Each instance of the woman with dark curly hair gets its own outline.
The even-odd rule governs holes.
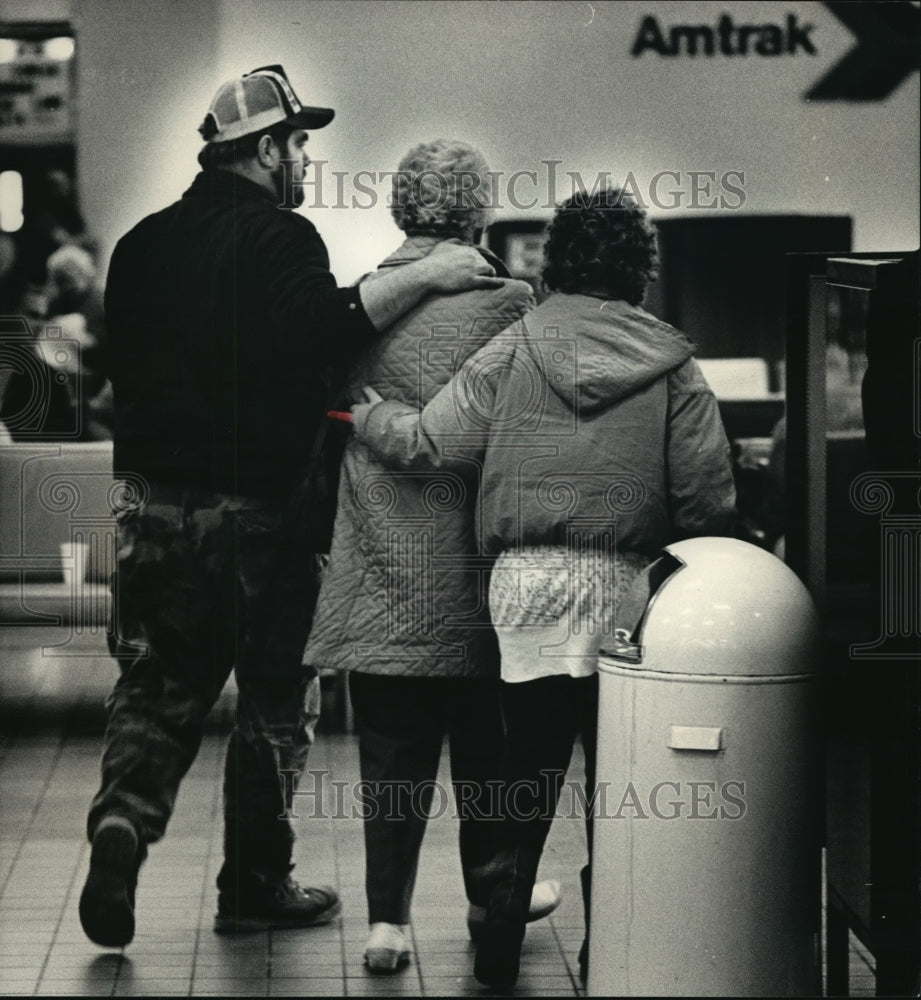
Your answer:
[[[594,787],[598,694],[596,664],[599,649],[617,628],[632,624],[625,597],[632,583],[663,546],[688,536],[733,534],[735,496],[728,444],[715,399],[692,356],[693,344],[681,333],[640,307],[655,261],[655,238],[642,210],[618,188],[574,196],[558,209],[550,226],[543,279],[552,295],[479,351],[422,411],[368,392],[373,404],[353,408],[354,433],[389,464],[417,469],[474,470],[478,491],[478,523],[481,552],[496,557],[490,584],[490,611],[500,644],[503,706],[507,733],[503,843],[489,864],[490,900],[476,956],[475,976],[486,985],[509,987],[517,980],[529,896],[577,735],[584,745],[587,802]],[[590,866],[581,871],[587,931],[579,958],[583,979],[586,975]]]

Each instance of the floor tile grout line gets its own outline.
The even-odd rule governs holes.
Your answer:
[[[426,997],[426,992],[425,981],[419,956],[419,947],[414,923],[411,919],[410,926],[410,933],[413,949],[415,972],[421,995]]]
[[[214,838],[210,836],[207,839],[208,848],[205,857],[197,924],[195,935],[192,960],[188,983],[188,996],[194,995],[194,987],[198,966],[199,949],[201,942],[202,929],[206,918],[206,903],[210,886],[210,875],[212,860],[216,852]],[[223,758],[217,753],[214,768],[214,778],[210,814],[211,822],[222,820],[222,812],[219,807],[222,801]]]
[[[0,899],[3,899],[10,880],[17,868],[24,846],[28,843],[38,814],[45,800],[63,754],[68,737],[68,720],[74,715],[72,710],[66,714],[60,728],[57,747],[53,760],[49,763],[41,790],[37,797],[13,858],[0,890]],[[71,890],[85,850],[85,846],[78,855],[76,866],[50,942],[46,951],[32,991],[36,995],[44,976],[65,913]],[[30,706],[36,701],[40,693],[40,684],[36,683],[30,694]],[[4,750],[10,749],[14,746],[20,733],[13,731]],[[29,716],[25,713],[23,719]]]
[[[58,738],[58,744],[53,760],[49,763],[41,789],[32,808],[29,818],[24,827],[18,846],[11,862],[10,867],[0,887],[0,900],[2,900],[17,865],[24,846],[29,840],[36,817],[42,806],[51,784],[53,776],[63,755],[63,749],[67,739],[67,729],[64,725]]]
[[[64,756],[71,729],[72,720],[77,716],[81,705],[89,701],[89,694],[84,683],[83,689],[76,694],[68,710],[55,728],[58,741],[53,760],[49,763],[41,791],[37,798],[17,849],[0,891],[1,900],[17,867],[24,847],[31,838],[37,816],[44,804]],[[85,856],[90,846],[86,840],[77,855],[62,907],[33,989],[33,995],[37,995],[43,983],[45,974],[66,914],[71,904],[75,885]],[[109,995],[113,995],[124,963],[124,953],[122,949],[113,978],[112,989]],[[37,683],[31,694],[32,702],[41,695],[41,685]],[[6,749],[15,745],[17,733],[8,742]],[[45,684],[50,684],[50,679],[46,678]]]
[[[548,916],[548,922],[554,939],[556,943],[568,974],[575,994],[578,995],[579,988],[582,984],[576,973],[572,969],[566,950],[558,934],[556,926],[552,916]]]
[[[83,860],[89,848],[89,844],[85,843],[78,854],[55,929],[47,951],[32,995],[38,995],[37,991],[43,983],[45,973],[66,914],[71,904],[75,885],[82,867]],[[119,956],[113,979],[111,992],[107,995],[114,995],[116,985],[122,968],[124,964],[124,953],[122,948]],[[64,743],[66,739],[62,741],[62,748]],[[56,760],[60,760],[61,754]]]
[[[86,706],[94,699],[85,681],[82,688],[76,697],[70,712],[66,714],[63,724],[64,728],[64,739],[61,745],[61,752],[55,762],[54,771],[56,771],[62,757],[69,730],[70,721],[77,715],[81,706]],[[91,848],[91,844],[86,840],[78,856],[77,861],[66,898],[65,908],[61,916],[62,922],[67,906],[71,901],[74,886],[84,857]],[[119,951],[118,961],[115,968],[110,996],[115,996],[122,973],[126,967],[125,951],[123,947]],[[97,768],[101,758],[104,747],[104,732],[97,757]],[[59,922],[49,952],[49,958],[60,927]]]
[[[38,817],[33,814],[25,820],[29,825],[29,834],[20,842],[21,833],[17,829],[12,830],[13,835],[7,843],[17,851],[18,864],[21,865],[32,856],[35,842],[32,838],[43,838],[46,830],[45,815],[50,814],[62,781],[73,783],[73,772],[66,764],[73,754],[84,745],[80,741],[84,738],[80,733],[67,735],[62,745],[59,733],[49,732],[47,727],[44,731],[34,734],[38,737],[35,745],[46,763],[39,770],[39,776],[49,767],[51,776],[47,785],[44,789],[40,786],[31,793],[40,797]],[[33,949],[34,958],[39,959],[44,952],[46,956],[41,975],[43,983],[35,988],[43,990],[54,986],[54,978],[43,978],[47,976],[55,977],[54,965],[66,966],[74,971],[76,980],[80,974],[80,959],[76,954],[74,939],[69,929],[68,911],[64,910],[64,921],[58,920],[55,928],[56,908],[58,904],[59,888],[73,899],[76,893],[75,882],[71,879],[70,887],[60,881],[60,875],[55,875],[56,883],[54,906],[49,914],[50,919],[45,926],[44,935],[54,926],[53,945]],[[338,889],[343,878],[348,878],[350,882],[349,892],[355,892],[354,875],[359,853],[354,849],[361,843],[359,838],[349,843],[338,843],[334,855],[335,883]],[[353,747],[347,743],[339,743],[325,739],[323,749],[317,755],[318,761],[322,763],[324,752],[332,756],[339,755],[337,766],[339,774],[353,768]],[[867,981],[866,970],[871,977],[874,971],[866,957],[852,937],[849,950],[852,976],[860,976],[859,984],[862,988]],[[110,972],[115,978],[115,990],[132,988],[130,979],[131,963],[127,954],[120,956],[116,955],[111,956],[117,964],[109,967]],[[29,736],[27,732],[17,736],[16,746],[12,751],[12,770],[17,769],[20,764],[29,764]],[[208,774],[213,767],[219,768],[221,762],[216,758],[220,755],[211,746],[202,776],[208,784],[208,788],[203,788],[205,795],[204,801],[208,801],[206,796],[211,793],[213,802],[218,798],[220,789],[208,781]],[[201,847],[205,847],[211,858],[220,851],[220,841],[217,837],[212,824],[205,844],[201,846],[201,838],[198,832],[191,833]],[[560,920],[556,914],[551,920],[553,935],[558,942],[572,936],[572,928],[567,926],[567,920]],[[368,979],[349,978],[349,975],[331,970],[332,974],[341,982],[344,977],[353,989],[361,989],[363,984],[367,990]],[[349,932],[340,930],[340,936],[330,955],[330,960],[335,962],[336,950],[340,955],[340,968],[343,968],[341,960],[343,949],[343,934]],[[65,861],[69,858],[79,856],[76,863],[78,867],[85,860],[86,854],[79,852],[74,843],[72,847],[67,849]],[[573,942],[569,940],[569,950],[563,954],[571,956],[559,973],[570,967],[575,968],[574,959]],[[197,932],[197,939],[202,942],[207,941],[207,929],[203,916]],[[30,784],[28,776],[15,775],[14,780]],[[30,816],[31,809],[27,798],[24,811],[26,817]],[[193,926],[185,939],[187,943],[196,933]],[[436,981],[433,976],[428,977],[429,988],[433,988]],[[870,995],[861,989],[855,988],[855,995]],[[199,831],[201,827],[200,819],[196,818],[195,831]],[[421,935],[424,927],[424,922],[421,918],[418,926]],[[273,992],[278,986],[270,982],[269,989]],[[204,950],[197,961],[205,962]],[[53,825],[56,819],[49,815],[49,822]],[[190,900],[193,904],[198,892],[195,892]],[[73,960],[69,959],[69,952],[74,952],[75,956]],[[66,873],[68,865],[64,864],[61,873]],[[353,973],[352,969],[345,967],[345,973]],[[337,940],[334,936],[330,936],[330,944]],[[205,967],[199,964],[198,969],[200,974]],[[87,738],[85,747],[90,748],[90,742]],[[81,774],[90,769],[81,767]],[[16,891],[12,884],[7,882],[11,889]],[[183,983],[184,976],[176,983]],[[20,874],[26,869],[19,867]],[[194,996],[194,981],[191,989]],[[24,983],[25,989],[29,988],[28,983]],[[539,981],[534,985],[540,989]],[[564,991],[568,993],[568,987],[563,987]],[[305,860],[309,858],[311,854],[306,854]],[[325,844],[327,851],[331,845]],[[228,982],[228,990],[233,989]],[[97,737],[92,736],[93,744]],[[421,940],[424,947],[424,935]],[[35,967],[40,963],[35,960]],[[371,986],[380,985],[372,982]],[[583,995],[583,990],[576,995]],[[351,950],[348,954],[353,957]],[[85,845],[83,851],[88,850]],[[413,986],[407,982],[406,986]]]
[[[346,976],[345,975],[347,958],[345,937],[341,912],[338,921],[339,948],[340,960],[339,978],[342,985],[342,995],[347,996]],[[333,864],[335,880],[335,889],[341,901],[342,897],[342,874],[340,862],[340,846],[338,838],[333,837]],[[322,762],[326,769],[327,774],[331,774],[332,764],[330,749],[330,740],[322,740],[323,752]],[[316,739],[310,751],[317,745]]]

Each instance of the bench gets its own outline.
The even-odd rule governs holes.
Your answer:
[[[0,445],[0,625],[63,626],[105,632],[110,609],[109,583],[115,560],[115,523],[112,509],[119,502],[120,486],[112,478],[112,442],[18,443]],[[79,573],[81,561],[86,572]]]
[[[110,581],[115,565],[115,510],[129,498],[122,480],[113,479],[111,441],[95,442],[21,442],[0,444],[0,647],[6,628],[27,627],[62,629],[62,635],[53,647],[63,652],[74,637],[83,647],[88,640],[104,654],[112,609]],[[345,673],[333,670],[321,672],[325,714],[330,728],[351,731],[352,725]]]

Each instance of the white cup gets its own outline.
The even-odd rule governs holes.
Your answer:
[[[89,544],[80,542],[66,542],[61,544],[60,549],[65,587],[69,589],[73,588],[75,583],[80,584],[85,582],[89,552]]]

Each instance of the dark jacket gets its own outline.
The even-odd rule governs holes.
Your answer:
[[[276,207],[277,199],[253,182],[228,171],[201,172],[178,202],[144,219],[119,241],[111,258],[105,300],[115,412],[114,459],[116,473],[134,473],[171,484],[255,497],[280,497],[303,478],[305,464],[327,403],[323,370],[341,363],[377,335],[361,305],[357,288],[339,289],[330,271],[327,250],[311,221]]]
[[[441,472],[429,476],[388,470],[365,446],[352,438],[345,451],[330,563],[324,576],[305,660],[314,665],[393,675],[474,677],[495,675],[498,661],[494,632],[488,627],[482,560],[475,560],[474,497],[455,473]],[[474,352],[524,314],[534,304],[530,285],[509,279],[498,288],[473,290],[449,295],[430,295],[405,315],[359,357],[347,380],[352,401],[362,399],[361,387],[369,385],[414,407],[425,405]],[[412,237],[386,259],[368,281],[428,255],[440,241],[430,237]],[[504,265],[493,259],[498,274]]]
[[[692,355],[693,346],[683,334],[636,306],[579,295],[556,294],[478,352],[421,413],[393,401],[377,405],[354,427],[359,437],[391,464],[415,468],[478,468],[480,544],[488,554],[530,545],[570,543],[569,532],[601,536],[613,533],[619,549],[654,555],[662,546],[686,536],[733,534],[735,495],[729,447],[716,402]]]

